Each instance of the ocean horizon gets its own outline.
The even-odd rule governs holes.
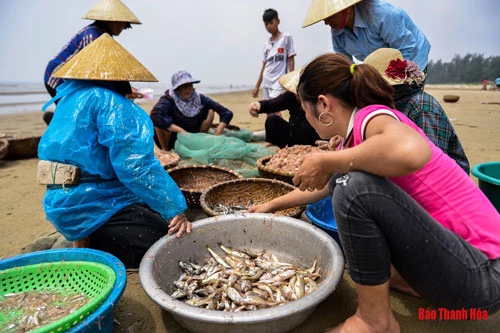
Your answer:
[[[33,82],[0,82],[0,115],[35,112],[40,111],[45,103],[49,101],[51,97],[46,90],[43,83]],[[195,87],[198,92],[204,94],[208,94],[232,92],[250,90],[254,87],[250,85],[237,85],[233,84],[219,85],[210,85],[196,84]],[[132,85],[138,89],[143,89],[152,90],[153,100],[157,100],[165,91],[170,88],[170,84],[154,82],[149,83],[133,82]],[[47,110],[53,110],[55,105],[51,105]],[[140,105],[144,100],[135,101]]]

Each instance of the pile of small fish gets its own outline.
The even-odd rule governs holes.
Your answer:
[[[220,250],[224,251],[224,255],[219,255],[207,245],[206,248],[210,255],[201,266],[191,262],[178,261],[182,271],[179,278],[173,283],[174,289],[171,296],[193,306],[216,310],[235,312],[256,310],[272,307],[298,299],[308,294],[317,288],[316,280],[320,277],[321,268],[317,266],[316,258],[310,268],[303,269],[288,263],[280,262],[276,256],[265,252],[257,253],[247,249],[235,249],[229,248],[219,243]]]
[[[1,332],[26,332],[51,323],[64,317],[84,306],[89,300],[84,293],[72,293],[56,291],[25,291],[27,292],[9,293],[0,298],[0,313],[5,315],[7,320],[0,329]]]
[[[211,207],[214,212],[221,215],[240,213],[245,213],[248,209],[254,205],[254,201],[250,199],[246,205],[228,205],[222,204],[220,203]],[[263,202],[259,202],[257,203],[261,203]]]

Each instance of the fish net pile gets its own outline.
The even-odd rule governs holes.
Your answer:
[[[195,164],[212,165],[231,169],[246,178],[254,177],[258,176],[258,171],[256,167],[256,162],[259,158],[273,154],[271,150],[259,144],[246,142],[236,137],[229,137],[224,135],[216,136],[203,133],[179,133],[175,144],[174,151],[182,158],[178,165]]]
[[[216,252],[207,245],[206,247],[209,254],[202,265],[191,262],[179,261],[182,272],[179,278],[173,283],[174,289],[171,296],[192,306],[215,310],[235,312],[259,310],[272,307],[299,299],[317,289],[317,282],[320,277],[321,269],[315,260],[309,268],[301,268],[289,263],[282,262],[273,254],[265,252],[257,253],[248,249],[232,249],[219,243],[222,254]]]

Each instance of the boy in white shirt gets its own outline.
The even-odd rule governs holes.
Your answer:
[[[294,70],[294,57],[296,53],[294,48],[292,36],[287,33],[283,33],[279,31],[278,26],[280,22],[277,11],[273,9],[266,9],[263,15],[263,20],[267,31],[271,34],[270,38],[266,40],[264,50],[262,67],[259,76],[259,78],[253,90],[253,97],[257,99],[259,90],[262,84],[263,94],[263,99],[275,98],[283,92],[283,88],[278,81],[278,78],[285,74]]]

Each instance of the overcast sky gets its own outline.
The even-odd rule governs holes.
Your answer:
[[[123,32],[116,40],[128,50],[140,61],[163,83],[169,85],[171,74],[180,69],[188,70],[205,85],[253,85],[257,79],[261,65],[263,43],[269,36],[262,23],[262,13],[267,7],[278,10],[281,20],[280,31],[292,33],[297,53],[296,67],[302,66],[319,54],[332,50],[329,29],[321,22],[306,28],[301,28],[310,0],[122,0],[143,23]],[[0,82],[43,82],[43,74],[46,64],[77,31],[92,21],[80,19],[98,0],[0,0]],[[391,0],[392,3],[404,9],[427,36],[432,46],[429,59],[449,61],[456,55],[478,53],[487,56],[500,56],[500,36],[498,32],[500,0]]]

